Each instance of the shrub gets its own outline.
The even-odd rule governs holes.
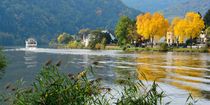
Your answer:
[[[43,67],[40,74],[36,77],[36,82],[33,83],[32,87],[26,88],[15,88],[18,90],[14,90],[15,92],[8,96],[6,96],[10,98],[7,103],[11,104],[12,103],[16,105],[83,105],[87,104],[90,105],[94,104],[101,105],[107,104],[107,101],[100,96],[100,91],[101,89],[99,85],[99,79],[93,80],[88,80],[87,75],[88,70],[86,70],[82,72],[77,75],[73,75],[71,74],[67,75],[60,73],[59,72],[57,67],[53,65]]]
[[[84,45],[81,43],[77,41],[70,41],[67,46],[69,48],[84,48]]]
[[[3,54],[1,47],[0,49],[0,70],[4,68],[5,66],[6,68],[7,63],[6,62],[6,58]]]
[[[200,50],[200,52],[208,52],[208,46],[204,46],[206,47],[202,47]]]
[[[159,50],[160,51],[168,51],[168,47],[167,43],[160,43]]]
[[[157,91],[158,87],[158,86],[154,81],[150,89],[148,90],[146,90],[146,88],[142,82],[140,80],[138,83],[132,82],[129,79],[124,82],[125,84],[126,82],[127,86],[125,86],[120,98],[117,101],[117,105],[160,105],[164,104],[162,102],[164,96],[164,92],[162,91],[163,92],[159,92]],[[145,91],[140,91],[140,90],[144,90]]]
[[[98,49],[102,49],[103,45],[99,43],[98,42],[95,46],[95,49],[100,50]]]

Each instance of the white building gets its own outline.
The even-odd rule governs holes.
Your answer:
[[[171,45],[175,43],[176,39],[173,33],[174,32],[169,31],[168,33],[167,31],[166,37],[166,41],[168,45]]]

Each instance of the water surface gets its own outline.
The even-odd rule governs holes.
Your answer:
[[[157,81],[163,90],[171,97],[167,100],[173,101],[173,104],[185,104],[186,99],[189,93],[193,93],[191,94],[200,100],[198,104],[207,105],[210,101],[210,54],[206,53],[176,53],[170,52],[166,53],[152,52],[130,53],[125,53],[121,51],[110,50],[108,51],[97,51],[72,49],[68,50],[64,49],[58,49],[38,48],[34,50],[30,50],[23,48],[8,48],[3,51],[5,52],[9,62],[8,67],[4,70],[0,70],[0,91],[4,90],[5,85],[9,83],[13,83],[17,80],[23,79],[28,82],[25,84],[31,84],[34,80],[36,74],[40,72],[40,69],[44,63],[50,59],[52,59],[54,64],[61,60],[62,64],[60,69],[64,72],[69,73],[78,73],[90,65],[95,61],[100,63],[94,67],[94,71],[96,72],[96,76],[103,78],[103,83],[108,86],[112,86],[115,85],[117,80],[128,78],[130,76],[134,76],[136,75],[138,79],[145,80],[145,78],[149,81]]]

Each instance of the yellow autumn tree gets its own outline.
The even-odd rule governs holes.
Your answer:
[[[196,37],[197,37],[204,27],[205,27],[204,22],[199,14],[194,12],[188,12],[185,16],[185,18],[174,18],[173,23],[172,21],[173,29],[174,33],[177,38],[178,38],[179,42],[180,43],[184,43],[184,39],[186,38],[188,39],[190,38],[192,43],[192,39]]]
[[[138,34],[143,36],[146,39],[150,39],[150,40],[152,43],[152,48],[153,46],[154,40],[158,40],[165,35],[169,26],[169,24],[168,20],[164,18],[164,16],[159,13],[155,13],[152,15],[149,13],[145,13],[145,14],[137,16],[137,20],[136,22],[137,28],[137,32]]]
[[[178,43],[184,43],[184,40],[186,36],[185,30],[187,26],[187,24],[185,20],[180,18],[174,18],[173,22],[172,22],[174,34],[177,39],[178,39]]]
[[[204,22],[200,15],[198,13],[192,12],[188,12],[185,17],[185,20],[187,24],[186,30],[185,30],[187,38],[191,38],[190,39],[197,37],[204,27],[205,27]]]

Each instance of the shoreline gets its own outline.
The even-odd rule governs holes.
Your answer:
[[[73,48],[59,47],[55,48],[58,49],[64,49],[62,48],[67,49],[82,49],[97,50],[120,50],[126,52],[190,52],[205,53],[210,53],[210,48],[199,48],[201,49],[193,48],[172,48],[162,49],[158,47],[150,48],[152,47],[144,47],[146,48],[140,47],[133,47],[127,48],[124,50],[122,50],[124,49],[118,46],[106,46],[105,49],[98,49],[82,48]]]

